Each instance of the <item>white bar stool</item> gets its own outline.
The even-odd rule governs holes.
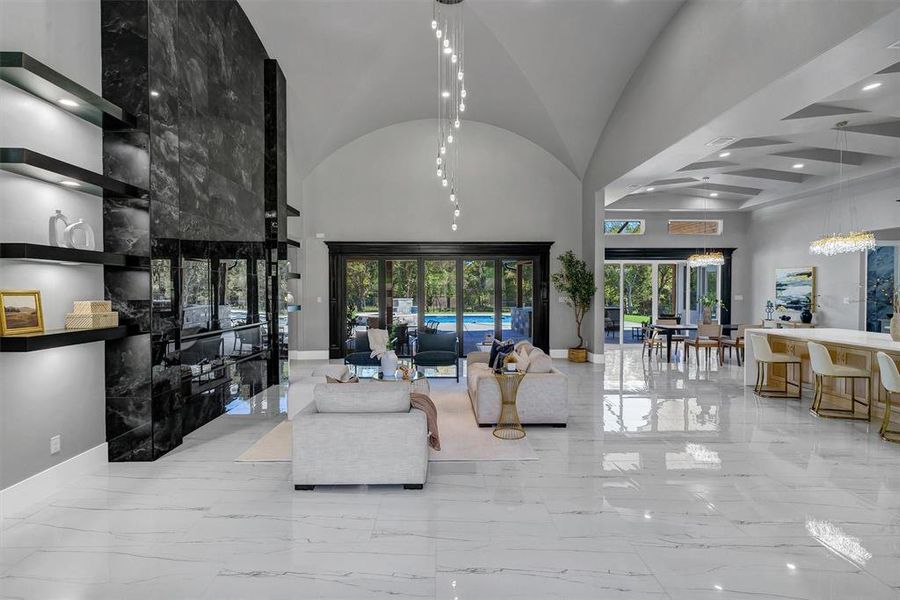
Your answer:
[[[776,353],[772,351],[766,336],[761,334],[750,334],[750,340],[752,345],[757,368],[757,377],[753,392],[760,396],[801,399],[802,371],[802,363],[799,357],[785,353]],[[764,390],[763,386],[765,382],[765,367],[769,364],[785,364],[785,386],[783,391]],[[797,396],[788,395],[788,369],[790,365],[796,365],[798,370]]]
[[[885,405],[885,411],[880,431],[880,437],[886,441],[896,443],[900,443],[900,430],[890,430],[890,423],[892,403],[894,394],[900,394],[900,372],[894,361],[885,352],[878,352],[876,356],[878,361],[882,386],[887,390],[888,394]]]
[[[869,394],[871,377],[871,373],[864,369],[843,365],[835,365],[826,347],[820,344],[809,341],[808,345],[810,357],[811,368],[815,375],[815,393],[810,412],[820,417],[859,420],[871,420],[871,400]],[[821,404],[824,393],[824,377],[847,379],[851,379],[851,403],[849,409],[822,409]],[[855,395],[855,379],[865,379],[867,383],[866,402],[859,401]],[[857,404],[866,406],[867,410],[866,415],[856,415],[855,409]]]

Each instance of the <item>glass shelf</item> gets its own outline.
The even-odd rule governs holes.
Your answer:
[[[149,194],[147,190],[128,184],[25,148],[0,148],[0,168],[9,172],[61,186],[66,188],[99,196],[146,198]]]
[[[119,107],[23,52],[0,52],[0,78],[21,89],[95,125],[110,129],[133,129],[136,125],[136,117]]]

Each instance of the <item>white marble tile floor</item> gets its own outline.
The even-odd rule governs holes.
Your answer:
[[[425,489],[411,492],[397,486],[321,487],[312,492],[293,491],[288,463],[234,463],[235,459],[281,419],[277,390],[249,401],[189,436],[183,447],[153,463],[112,464],[2,524],[0,531],[0,599],[50,600],[400,599],[478,600],[485,599],[782,600],[900,599],[900,446],[885,444],[867,424],[816,419],[808,413],[809,400],[759,399],[742,386],[743,371],[735,365],[696,367],[642,360],[637,347],[607,351],[605,365],[557,363],[570,377],[570,426],[565,429],[527,427],[528,439],[540,460],[527,462],[432,463]],[[435,380],[432,387],[455,389],[455,381]]]

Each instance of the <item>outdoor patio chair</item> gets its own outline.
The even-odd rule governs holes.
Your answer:
[[[459,382],[458,339],[455,333],[448,332],[446,333],[422,333],[418,335],[416,352],[412,359],[416,368],[425,367],[431,367],[454,366],[456,381]]]

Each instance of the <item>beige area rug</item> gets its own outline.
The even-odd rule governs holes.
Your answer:
[[[501,440],[493,436],[491,427],[478,428],[466,391],[433,390],[432,397],[438,409],[438,424],[442,448],[440,452],[430,450],[430,462],[463,461],[510,461],[537,460],[537,456],[526,438],[512,441]],[[292,422],[285,420],[280,423],[237,458],[235,462],[290,462],[292,453]]]
[[[267,433],[246,451],[237,458],[235,462],[290,462],[292,455],[292,428],[291,421],[284,420]]]

